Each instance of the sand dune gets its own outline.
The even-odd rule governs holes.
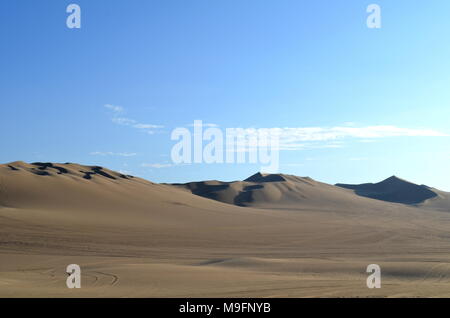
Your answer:
[[[450,194],[449,192],[445,192],[434,188],[428,188],[431,190],[437,195],[417,205],[424,208],[425,208],[438,210],[450,212]]]
[[[255,175],[242,182],[229,183],[214,181],[192,183],[185,185],[161,185],[99,167],[74,164],[59,164],[14,162],[0,166],[0,297],[106,297],[204,297],[208,296],[237,297],[322,297],[449,296],[450,271],[448,251],[450,247],[450,211],[446,206],[447,194],[442,192],[417,207],[371,199],[357,195],[353,190],[329,185],[306,178],[284,175]],[[383,289],[371,290],[365,286],[367,264],[380,264],[383,274]],[[67,290],[65,267],[72,262],[82,267],[82,289]]]
[[[242,181],[227,182],[215,181],[194,182],[174,185],[178,188],[184,188],[196,195],[222,202],[239,206],[269,208],[295,207],[310,208],[317,207],[321,209],[333,208],[337,206],[342,207],[354,208],[377,204],[373,200],[369,201],[365,198],[375,199],[394,203],[415,204],[424,203],[434,199],[433,205],[429,203],[429,207],[435,206],[450,209],[447,199],[448,193],[424,186],[420,186],[395,177],[389,178],[382,182],[375,184],[349,185],[343,184],[331,185],[316,181],[308,177],[302,177],[280,174],[265,174],[258,173]]]
[[[438,193],[433,189],[424,185],[418,185],[399,178],[394,176],[393,176],[383,181],[375,184],[369,183],[357,185],[341,184],[337,184],[337,186],[354,190],[356,194],[366,197],[384,201],[408,204],[419,204],[431,199],[438,197]]]
[[[345,204],[345,202],[360,199],[349,192],[334,186],[318,182],[308,177],[298,177],[289,175],[277,174],[269,174],[265,175],[258,173],[243,181],[227,182],[214,181],[194,182],[182,185],[174,185],[190,190],[193,194],[230,204],[241,206],[290,206],[297,205],[308,206],[317,204],[321,206],[332,205],[339,203]]]

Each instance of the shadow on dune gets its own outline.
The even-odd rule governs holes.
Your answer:
[[[64,174],[68,173],[68,170],[62,167],[57,166],[52,163],[48,163],[36,162],[31,164],[38,167],[38,169],[44,171],[42,170],[47,170],[47,168],[51,168],[57,170],[58,172],[56,173],[60,174]],[[48,174],[44,174],[46,175],[50,175],[49,172]],[[40,173],[35,173],[38,174]],[[40,175],[42,175],[41,173]]]
[[[354,190],[355,194],[365,197],[389,202],[413,205],[422,203],[427,200],[437,197],[436,193],[426,186],[412,183],[393,176],[381,182],[375,184],[369,183],[357,185],[341,184],[336,184],[336,186],[349,189]]]

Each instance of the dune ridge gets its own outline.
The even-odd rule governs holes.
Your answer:
[[[359,207],[369,204],[375,204],[371,202],[367,202],[366,198],[393,203],[399,203],[409,205],[424,205],[428,202],[434,202],[428,207],[439,207],[443,209],[450,208],[450,202],[446,193],[423,185],[421,186],[414,184],[396,177],[391,177],[377,184],[368,183],[359,185],[338,184],[331,185],[317,181],[309,177],[301,177],[283,174],[265,174],[257,173],[242,181],[224,182],[215,180],[211,181],[192,182],[184,184],[174,184],[175,187],[187,189],[196,195],[229,204],[246,207],[266,207],[295,206],[328,208],[335,205],[353,207]]]

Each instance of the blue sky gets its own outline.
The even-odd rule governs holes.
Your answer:
[[[175,127],[187,127],[198,119],[221,127],[268,128],[296,128],[316,127],[330,132],[336,127],[352,128],[361,134],[373,126],[391,126],[378,137],[337,136],[316,141],[300,140],[304,146],[280,153],[281,172],[303,176],[330,183],[376,182],[392,175],[450,191],[450,136],[449,118],[450,112],[450,44],[448,40],[450,3],[446,0],[412,1],[248,0],[135,0],[131,1],[71,0],[9,0],[0,2],[0,88],[0,132],[0,162],[25,161],[77,162],[108,167],[159,182],[180,182],[208,179],[236,180],[245,178],[261,168],[253,164],[209,164],[173,165],[169,152],[175,143],[169,135]],[[372,3],[380,4],[382,11],[382,29],[368,29],[366,7]],[[71,2],[81,6],[81,29],[68,29],[66,8]],[[393,128],[403,130],[403,136],[393,136]]]

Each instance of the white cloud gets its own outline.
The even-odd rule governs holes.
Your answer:
[[[117,124],[122,125],[132,125],[136,123],[136,121],[128,118],[120,117],[116,117],[112,118],[112,121]]]
[[[122,113],[124,111],[123,107],[109,104],[107,104],[103,106],[109,109],[115,113]]]
[[[145,131],[150,134],[154,134],[156,129],[164,128],[164,126],[160,125],[141,123],[136,120],[130,118],[124,117],[119,117],[119,113],[120,114],[124,112],[124,108],[120,106],[110,105],[112,104],[106,104],[105,107],[109,109],[113,112],[113,117],[111,118],[112,122],[117,124],[120,125],[128,126],[139,130]]]
[[[211,128],[219,127],[219,125],[212,123],[202,123],[202,127]],[[189,124],[186,126],[190,127],[194,127],[194,124]]]
[[[291,164],[287,163],[289,164],[281,164],[281,166],[290,167],[300,167],[305,165],[301,163],[289,163]]]
[[[395,137],[448,137],[448,134],[436,130],[428,129],[420,129],[404,128],[388,125],[380,125],[378,126],[356,127],[345,127],[341,126],[333,127],[310,127],[288,128],[267,128],[253,129],[255,128],[244,129],[246,136],[254,136],[260,133],[264,134],[275,135],[279,136],[279,150],[299,150],[307,148],[339,148],[343,147],[343,140],[348,139],[356,139],[362,142],[366,142],[375,141],[375,139]]]
[[[273,132],[278,132],[282,138],[286,139],[290,138],[299,141],[326,141],[347,138],[362,138],[366,139],[371,138],[380,138],[404,136],[414,137],[421,136],[427,137],[448,136],[447,134],[429,129],[418,129],[402,128],[394,126],[370,126],[366,127],[338,127],[324,128],[320,127],[300,128],[272,128]]]
[[[150,129],[156,129],[165,127],[161,125],[147,124],[140,123],[133,119],[122,117],[115,117],[111,120],[115,123],[121,125],[130,126],[137,129],[141,129],[145,130]]]
[[[146,124],[141,124],[140,123],[133,125],[134,128],[141,129],[153,129],[161,128],[165,127],[160,125]]]
[[[130,153],[122,152],[124,153],[106,152],[101,152],[95,151],[97,152],[91,152],[90,155],[108,156],[113,156],[130,157],[135,156],[138,154],[136,153]]]
[[[165,168],[172,167],[175,165],[173,164],[168,164],[170,163],[165,164],[157,163],[142,163],[141,165],[142,167],[153,168]]]

